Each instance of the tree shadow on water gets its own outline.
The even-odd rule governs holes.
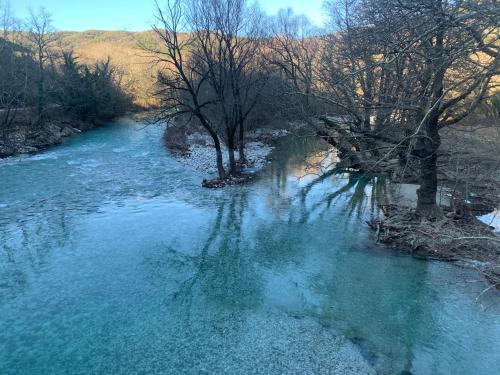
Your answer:
[[[385,205],[388,201],[387,179],[383,176],[379,175],[372,175],[356,171],[347,171],[340,169],[334,169],[325,173],[309,183],[302,188],[299,193],[300,203],[300,215],[299,222],[305,223],[313,216],[323,217],[334,207],[341,207],[347,215],[347,218],[360,220],[364,218],[368,215],[373,216],[378,214],[378,209],[379,205]],[[319,189],[322,193],[320,197],[312,193]]]
[[[169,297],[183,319],[186,330],[195,329],[200,324],[209,324],[211,328],[224,326],[234,332],[238,331],[236,322],[240,321],[247,311],[257,308],[261,304],[262,279],[250,258],[248,250],[250,246],[244,236],[244,216],[248,201],[244,192],[235,196],[231,201],[219,203],[215,220],[206,239],[195,256],[189,258],[190,272],[188,277],[181,281],[176,289]]]

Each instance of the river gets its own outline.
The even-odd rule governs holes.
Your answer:
[[[315,182],[304,160],[314,161],[315,140],[291,137],[280,142],[267,169],[251,184],[216,190],[201,189],[200,182],[204,175],[179,164],[161,145],[161,127],[145,127],[139,117],[121,119],[105,127],[75,136],[62,145],[36,155],[0,160],[0,374],[223,374],[345,374],[350,373],[491,374],[500,368],[500,308],[497,295],[487,294],[475,301],[486,285],[476,272],[445,263],[420,261],[376,245],[364,221],[376,213],[376,201],[385,188],[375,180],[353,175],[333,175]]]

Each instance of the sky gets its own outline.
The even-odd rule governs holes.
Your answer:
[[[55,28],[60,31],[81,31],[90,29],[140,31],[148,29],[153,21],[154,5],[154,0],[10,0],[11,7],[16,17],[22,18],[27,16],[29,8],[37,9],[42,6],[52,14]],[[320,27],[322,23],[321,9],[323,0],[258,0],[262,8],[269,14],[275,14],[279,9],[290,7],[298,14],[304,14]],[[159,4],[162,5],[162,0],[158,0]]]

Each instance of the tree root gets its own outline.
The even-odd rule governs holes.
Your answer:
[[[446,261],[456,261],[460,260],[465,262],[478,261],[482,264],[480,271],[484,274],[487,280],[497,287],[500,286],[500,237],[490,227],[471,216],[467,217],[455,216],[450,213],[434,221],[423,219],[410,210],[394,206],[385,206],[380,208],[386,217],[367,222],[370,228],[376,231],[378,242],[391,245],[406,252],[419,259]]]

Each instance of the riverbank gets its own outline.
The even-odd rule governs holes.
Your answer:
[[[438,203],[441,212],[437,213],[435,218],[427,219],[415,214],[417,190],[419,185],[419,167],[415,160],[407,159],[390,139],[382,135],[369,135],[352,133],[347,121],[341,117],[326,117],[318,128],[318,134],[339,150],[340,162],[337,166],[369,174],[373,173],[386,176],[392,184],[401,186],[402,190],[410,186],[416,188],[412,191],[407,191],[403,200],[397,199],[387,202],[379,202],[382,213],[380,217],[367,223],[377,234],[377,241],[406,252],[419,259],[454,261],[479,270],[494,287],[500,287],[500,236],[491,225],[492,220],[482,222],[478,218],[496,211],[500,205],[500,160],[498,153],[500,146],[500,128],[491,120],[481,117],[474,118],[453,128],[449,128],[441,134],[441,147],[438,152],[438,182],[439,186]],[[365,147],[358,148],[352,147],[358,142]]]
[[[41,128],[35,128],[25,125],[17,125],[0,139],[0,158],[3,158],[23,154],[34,153],[61,144],[65,138],[89,129],[96,127],[91,124],[60,121],[53,121]]]
[[[461,216],[451,211],[447,210],[442,218],[431,221],[417,217],[412,209],[395,205],[381,207],[384,216],[368,222],[369,227],[376,231],[377,241],[408,253],[418,259],[451,262],[477,270],[490,282],[492,287],[500,287],[500,235],[494,231],[494,227],[489,226],[472,215]]]
[[[55,146],[62,144],[65,139],[74,135],[103,126],[107,121],[101,120],[93,122],[76,120],[72,119],[67,116],[60,116],[50,120],[42,127],[36,127],[29,122],[23,120],[15,122],[9,130],[4,130],[4,134],[0,138],[0,158],[4,158],[24,154],[30,154],[42,151]],[[129,112],[129,114],[138,113],[141,109],[138,108]],[[121,113],[113,117],[117,118],[125,114]]]
[[[216,157],[211,139],[205,134],[195,133],[188,136],[189,152],[179,155],[180,161],[184,164],[195,169],[208,173],[209,175],[213,175],[217,173],[216,166]],[[251,172],[255,172],[262,169],[268,162],[267,158],[273,148],[270,143],[265,143],[253,137],[251,141],[246,143],[245,151],[246,153],[246,162],[242,171]],[[227,148],[222,145],[222,151],[224,164],[227,168],[229,162],[227,154]],[[279,138],[278,134],[275,139]]]

